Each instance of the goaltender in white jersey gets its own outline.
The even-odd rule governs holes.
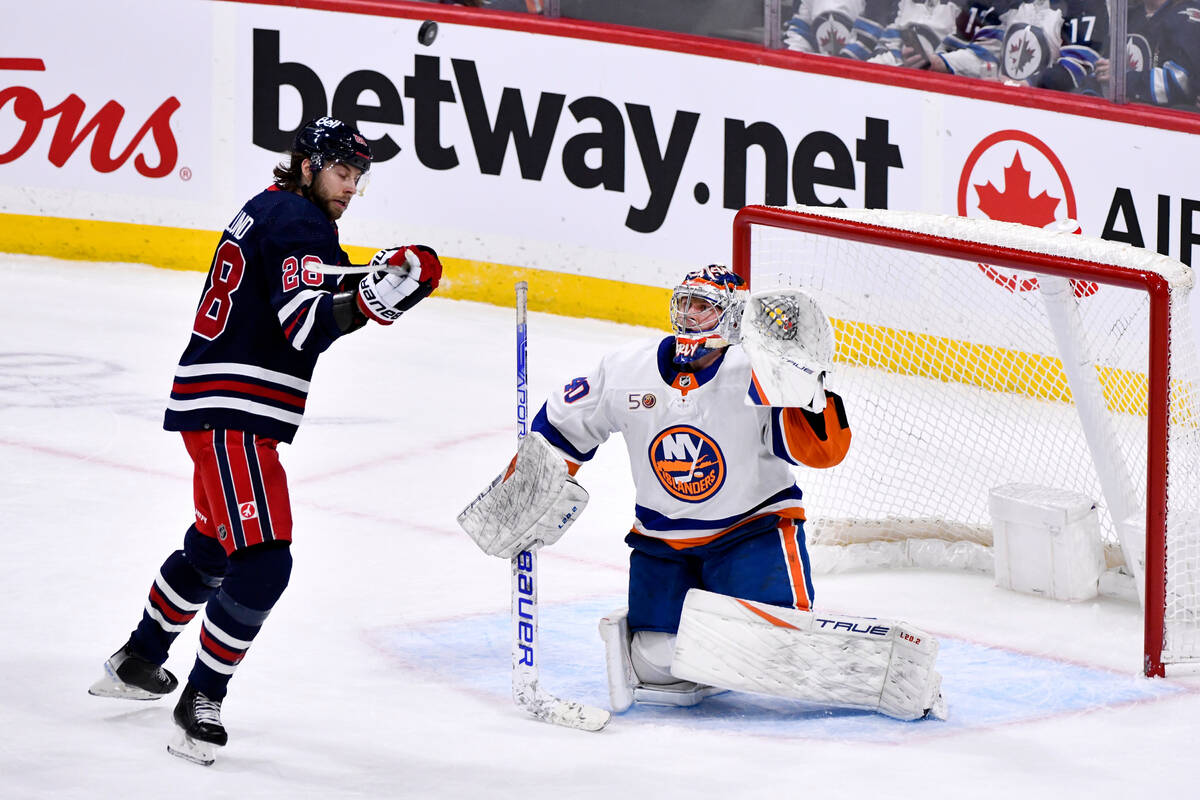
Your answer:
[[[458,519],[486,554],[506,557],[556,541],[582,510],[588,496],[573,475],[615,431],[624,435],[636,492],[634,523],[625,541],[631,546],[628,607],[601,620],[613,711],[625,711],[635,702],[691,706],[716,691],[732,689],[774,694],[832,706],[869,709],[904,719],[943,715],[937,674],[933,669],[937,644],[929,635],[896,621],[816,614],[804,530],[804,510],[791,465],[830,468],[843,461],[852,437],[841,397],[824,387],[834,348],[832,328],[815,302],[801,291],[785,288],[748,297],[742,277],[714,264],[688,275],[671,296],[672,337],[608,354],[593,371],[567,380],[539,411],[513,462]]]

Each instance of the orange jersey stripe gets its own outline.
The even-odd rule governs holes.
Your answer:
[[[806,611],[811,610],[811,604],[807,589],[806,575],[797,539],[797,528],[793,521],[785,519],[781,521],[779,528],[795,602],[795,608]]]
[[[700,537],[676,539],[662,539],[666,544],[676,550],[683,550],[707,544],[748,523],[769,515],[777,515],[784,519],[804,521],[806,519],[803,507],[791,507],[774,511],[766,512],[749,517],[735,525],[718,533]],[[633,529],[631,532],[645,535]]]
[[[751,381],[763,405],[770,405],[770,402],[756,375],[752,369],[751,374]]]

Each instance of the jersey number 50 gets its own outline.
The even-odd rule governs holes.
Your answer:
[[[198,307],[193,328],[194,333],[210,341],[218,337],[225,329],[232,306],[232,296],[240,284],[245,270],[245,258],[239,245],[231,240],[224,240],[218,248],[210,274],[211,285],[202,298]]]

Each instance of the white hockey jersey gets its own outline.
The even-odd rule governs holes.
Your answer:
[[[696,374],[676,372],[672,363],[675,339],[668,337],[656,346],[644,344],[607,355],[593,371],[565,383],[562,392],[548,399],[531,425],[574,464],[584,463],[613,432],[623,433],[636,492],[634,532],[668,541],[679,548],[706,543],[751,520],[770,514],[803,520],[802,495],[788,464],[828,467],[840,462],[849,446],[850,433],[840,398],[832,394],[823,414],[756,405],[749,360],[740,347],[730,347],[718,362]]]

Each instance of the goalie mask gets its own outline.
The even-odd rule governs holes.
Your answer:
[[[741,319],[747,295],[744,279],[722,265],[710,265],[701,270],[690,272],[673,291],[670,306],[671,322],[676,342],[674,364],[681,366],[688,365],[706,355],[738,342],[740,338]]]

